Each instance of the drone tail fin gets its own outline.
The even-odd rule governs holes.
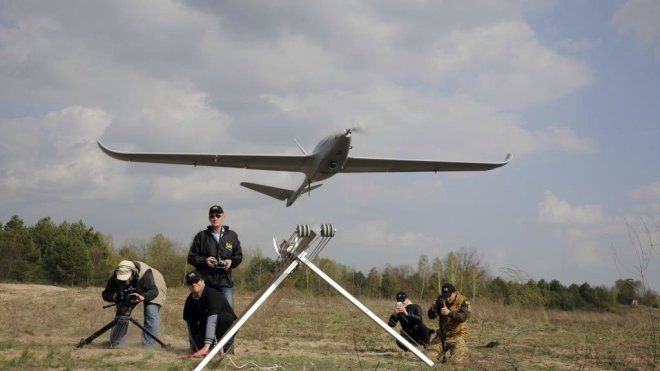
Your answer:
[[[258,192],[277,199],[281,201],[287,200],[294,192],[294,191],[286,189],[280,188],[264,185],[253,183],[246,182],[242,182],[239,184],[247,188]]]
[[[290,206],[300,194],[308,193],[308,192],[321,186],[323,184],[319,184],[308,186],[303,186],[297,191],[290,190],[276,187],[253,183],[247,182],[240,182],[241,185],[247,188],[258,192],[277,199],[283,201],[287,201],[287,206]]]

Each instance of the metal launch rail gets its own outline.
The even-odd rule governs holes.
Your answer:
[[[358,300],[328,276],[312,262],[335,235],[336,230],[332,224],[323,224],[313,228],[306,224],[299,224],[288,240],[284,240],[278,245],[274,237],[275,249],[278,255],[277,261],[280,267],[276,272],[269,284],[259,293],[209,353],[197,366],[193,371],[201,371],[237,332],[268,298],[295,269],[302,264],[308,267],[389,334],[403,344],[416,356],[430,367],[434,364],[430,359],[413,344],[396,332]]]

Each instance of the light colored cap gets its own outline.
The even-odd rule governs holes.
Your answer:
[[[127,281],[131,278],[132,272],[137,269],[135,265],[132,261],[126,260],[120,262],[115,272],[116,272],[116,279],[120,281]]]

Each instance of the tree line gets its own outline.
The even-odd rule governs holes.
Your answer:
[[[548,281],[517,277],[515,272],[509,272],[513,278],[492,277],[481,260],[480,254],[474,249],[461,248],[442,257],[420,256],[416,267],[388,265],[381,269],[371,268],[366,274],[327,258],[317,258],[316,264],[331,277],[355,296],[377,298],[393,298],[396,292],[403,290],[412,298],[420,302],[429,302],[436,297],[442,284],[450,281],[464,295],[475,302],[481,298],[486,298],[506,304],[567,310],[610,310],[621,304],[630,304],[634,299],[640,304],[658,307],[659,298],[657,293],[644,287],[641,281],[632,279],[617,279],[612,287],[592,286],[588,283],[564,285],[557,280]],[[168,286],[180,286],[185,273],[193,268],[186,263],[187,247],[177,245],[160,233],[147,242],[127,242],[117,250],[113,245],[112,238],[85,225],[82,221],[55,223],[48,217],[42,218],[34,226],[27,226],[19,216],[15,215],[5,224],[0,224],[0,281],[8,282],[40,283],[73,286],[104,286],[120,260],[140,260],[156,268],[163,273]],[[253,251],[244,249],[244,260],[241,266],[232,273],[237,290],[258,291],[272,279],[278,268],[278,262],[266,256],[258,248]],[[284,284],[318,295],[337,295],[334,290],[306,267],[300,267]]]

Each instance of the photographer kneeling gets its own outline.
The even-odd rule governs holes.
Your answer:
[[[129,317],[133,308],[141,302],[144,302],[144,328],[157,337],[160,329],[160,308],[165,302],[167,288],[162,274],[157,270],[142,262],[125,260],[121,261],[108,281],[105,289],[102,293],[102,297],[105,301],[117,303],[117,315]],[[125,337],[128,326],[128,317],[115,324],[111,331],[110,346],[115,347],[125,343]],[[142,346],[154,346],[157,342],[144,331],[141,338]]]
[[[187,323],[191,354],[187,357],[192,358],[200,358],[208,354],[211,348],[229,329],[237,317],[226,298],[216,290],[206,286],[203,276],[197,270],[186,274],[185,279],[189,289],[190,293],[185,302],[183,313],[183,318]],[[232,337],[223,347],[225,354],[232,346],[234,340]]]
[[[425,347],[429,344],[430,336],[433,331],[428,328],[423,322],[423,314],[420,306],[411,302],[405,292],[400,292],[396,294],[397,303],[394,310],[387,323],[391,327],[395,327],[397,323],[400,323],[402,328],[400,334],[414,345],[422,345]],[[397,344],[402,350],[407,351],[410,350],[397,340]]]
[[[466,355],[468,349],[466,344],[468,330],[467,323],[471,309],[470,302],[461,294],[456,290],[452,284],[448,283],[442,286],[440,295],[437,299],[433,301],[428,311],[428,317],[431,319],[437,318],[439,313],[439,328],[435,337],[431,342],[433,348],[440,348],[439,353],[438,360],[442,362],[449,360],[453,363],[461,363]]]

